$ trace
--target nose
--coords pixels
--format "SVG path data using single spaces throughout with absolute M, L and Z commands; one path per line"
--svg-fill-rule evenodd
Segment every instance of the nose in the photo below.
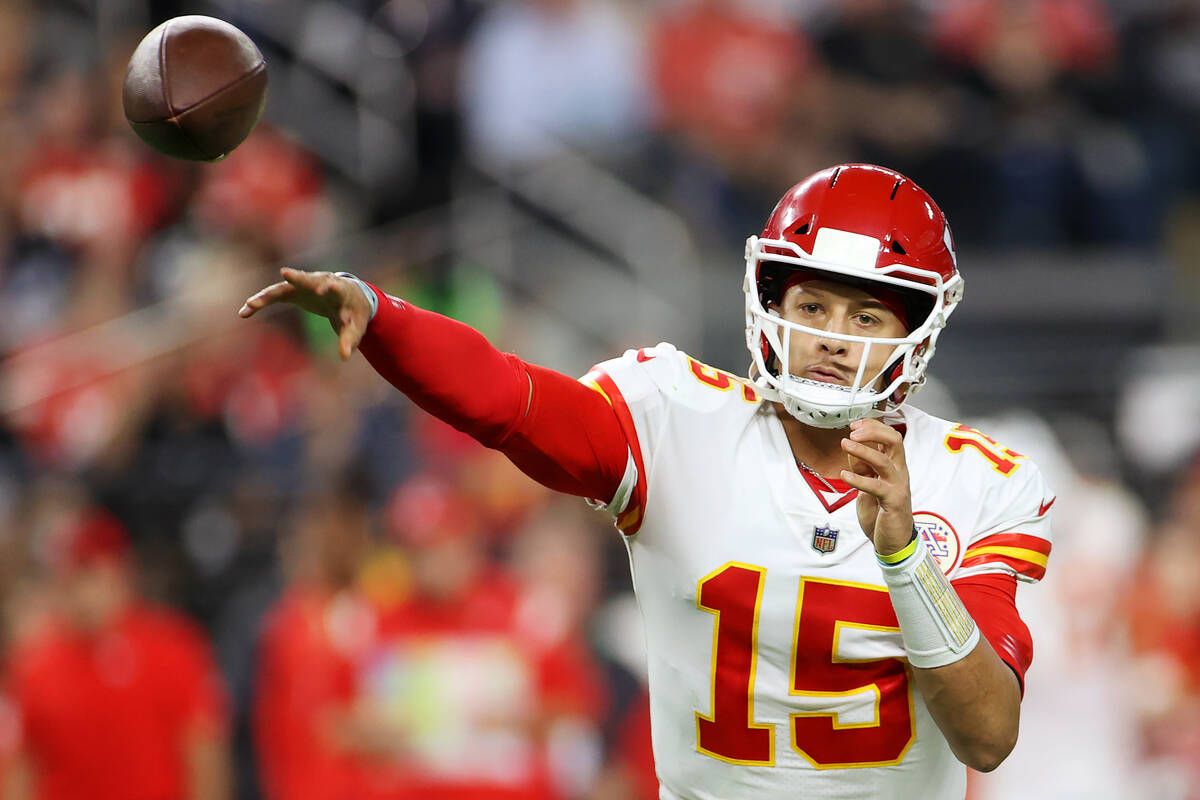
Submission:
M 848 343 L 844 340 L 822 337 L 816 341 L 820 350 L 831 355 L 844 355 L 847 351 Z

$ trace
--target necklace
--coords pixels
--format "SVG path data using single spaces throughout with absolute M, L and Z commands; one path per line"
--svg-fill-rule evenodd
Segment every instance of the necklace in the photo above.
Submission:
M 799 467 L 813 476 L 830 492 L 836 492 L 837 490 L 821 475 L 818 472 L 797 457 L 796 462 Z

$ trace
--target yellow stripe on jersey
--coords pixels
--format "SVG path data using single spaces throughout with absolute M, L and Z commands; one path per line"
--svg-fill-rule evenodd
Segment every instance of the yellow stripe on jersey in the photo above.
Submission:
M 1044 568 L 1048 565 L 1048 555 L 1024 548 L 999 546 L 969 548 L 964 555 L 964 560 L 977 556 L 992 554 L 1005 556 L 1029 562 Z
M 595 391 L 603 397 L 610 406 L 612 406 L 612 400 L 600 385 L 594 381 L 585 377 L 578 379 L 581 383 Z

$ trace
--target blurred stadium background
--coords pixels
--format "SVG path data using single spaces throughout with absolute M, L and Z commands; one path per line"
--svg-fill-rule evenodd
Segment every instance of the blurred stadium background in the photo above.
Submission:
M 522 356 L 576 375 L 627 348 L 668 340 L 713 364 L 744 373 L 740 246 L 794 180 L 838 160 L 874 161 L 906 172 L 939 199 L 955 230 L 967 292 L 916 405 L 969 423 L 1040 462 L 1058 491 L 1055 547 L 1046 581 L 1018 593 L 1035 642 L 1018 749 L 995 774 L 972 777 L 971 798 L 1200 798 L 1200 21 L 1197 0 L 218 0 L 6 0 L 0 4 L 0 405 L 0 601 L 5 678 L 0 696 L 0 767 L 7 797 L 26 797 L 32 774 L 48 798 L 654 798 L 637 623 L 619 536 L 579 501 L 547 496 L 499 458 L 416 411 L 359 358 L 340 364 L 325 325 L 284 310 L 244 323 L 235 309 L 282 264 L 352 271 L 412 301 L 467 321 Z M 155 156 L 127 130 L 118 87 L 132 46 L 157 22 L 185 12 L 222 16 L 252 35 L 269 60 L 269 106 L 261 127 L 223 163 L 192 165 Z

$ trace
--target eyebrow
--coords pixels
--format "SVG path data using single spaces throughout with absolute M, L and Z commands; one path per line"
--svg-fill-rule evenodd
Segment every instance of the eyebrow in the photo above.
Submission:
M 849 301 L 852 306 L 858 308 L 866 308 L 890 311 L 889 307 L 882 302 L 872 297 L 868 296 L 862 299 Z M 809 295 L 808 302 L 823 300 L 827 299 L 829 293 L 819 289 L 809 289 L 800 295 L 798 299 L 801 303 L 805 302 L 804 293 Z
M 894 315 L 893 309 L 870 295 L 860 300 L 851 301 L 851 306 L 859 310 L 867 309 L 887 312 Z M 796 301 L 801 303 L 825 300 L 830 293 L 823 289 L 817 288 L 807 288 L 801 287 L 801 292 Z M 809 299 L 804 299 L 807 294 Z

